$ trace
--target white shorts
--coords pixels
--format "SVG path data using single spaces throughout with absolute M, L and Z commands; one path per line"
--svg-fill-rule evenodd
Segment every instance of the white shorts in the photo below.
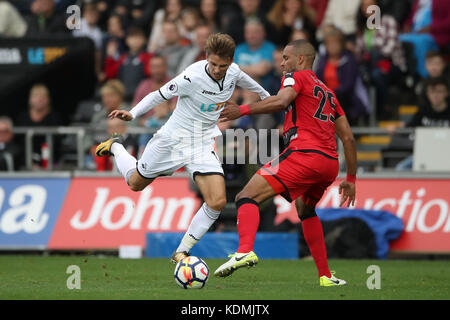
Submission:
M 208 175 L 215 174 L 224 175 L 221 163 L 214 149 L 214 139 L 197 143 L 191 144 L 175 141 L 166 135 L 157 132 L 147 144 L 140 159 L 137 161 L 137 171 L 143 178 L 152 179 L 161 176 L 167 176 L 172 174 L 181 167 L 185 167 L 186 170 L 190 175 L 193 180 L 196 175 Z

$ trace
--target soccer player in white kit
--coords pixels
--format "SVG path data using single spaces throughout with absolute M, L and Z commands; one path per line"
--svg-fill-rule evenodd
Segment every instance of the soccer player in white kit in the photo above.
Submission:
M 159 176 L 170 175 L 181 167 L 185 168 L 197 185 L 204 199 L 204 203 L 194 217 L 179 246 L 172 256 L 172 261 L 176 263 L 183 259 L 217 219 L 226 202 L 225 184 L 223 170 L 214 148 L 214 138 L 222 133 L 217 126 L 218 118 L 226 103 L 231 97 L 236 86 L 258 93 L 261 99 L 268 97 L 269 93 L 245 73 L 233 62 L 235 42 L 229 35 L 220 33 L 209 36 L 206 46 L 207 59 L 192 64 L 179 75 L 167 83 L 157 91 L 151 92 L 129 111 L 123 110 L 113 110 L 108 117 L 131 121 L 162 102 L 177 95 L 178 99 L 174 112 L 165 124 L 148 143 L 139 161 L 128 153 L 121 143 L 121 137 L 116 134 L 96 148 L 96 156 L 113 155 L 118 169 L 125 179 L 131 190 L 141 191 Z

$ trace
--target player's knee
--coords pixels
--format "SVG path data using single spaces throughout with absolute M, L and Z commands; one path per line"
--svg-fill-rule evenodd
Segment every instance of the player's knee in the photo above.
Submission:
M 129 184 L 130 190 L 131 190 L 135 192 L 139 192 L 143 190 L 146 187 L 142 187 L 141 185 L 131 183 Z
M 216 197 L 218 198 L 210 199 L 207 201 L 205 201 L 210 208 L 217 211 L 220 211 L 225 207 L 226 203 L 227 202 L 225 197 Z

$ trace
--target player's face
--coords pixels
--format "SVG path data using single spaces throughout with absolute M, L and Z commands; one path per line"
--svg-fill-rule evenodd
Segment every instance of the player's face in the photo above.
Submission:
M 283 75 L 287 73 L 296 71 L 297 58 L 298 57 L 294 54 L 292 46 L 286 46 L 283 51 L 283 53 L 281 65 L 281 69 L 283 73 Z
M 221 79 L 225 76 L 226 72 L 231 64 L 233 60 L 230 58 L 222 58 L 215 54 L 211 54 L 207 56 L 208 66 L 208 71 L 211 76 L 216 80 L 220 80 Z

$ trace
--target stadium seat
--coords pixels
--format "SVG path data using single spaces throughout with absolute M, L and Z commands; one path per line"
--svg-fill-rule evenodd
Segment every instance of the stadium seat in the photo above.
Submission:
M 74 115 L 72 119 L 72 125 L 74 125 L 74 123 L 89 123 L 91 120 L 93 114 L 101 109 L 101 104 L 99 100 L 85 100 L 87 101 L 82 101 L 78 106 Z

